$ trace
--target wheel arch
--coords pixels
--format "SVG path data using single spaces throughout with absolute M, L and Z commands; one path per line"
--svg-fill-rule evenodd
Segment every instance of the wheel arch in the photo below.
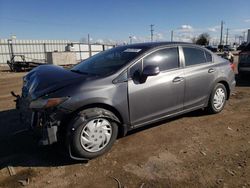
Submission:
M 230 93 L 230 88 L 228 82 L 224 80 L 220 80 L 222 81 L 217 82 L 223 84 L 225 87 L 227 91 L 227 101 L 229 99 Z
M 91 104 L 85 105 L 79 108 L 72 113 L 72 117 L 76 116 L 79 113 L 84 110 L 86 110 L 92 108 L 99 108 L 110 111 L 111 112 L 119 119 L 114 118 L 110 116 L 106 116 L 111 119 L 117 123 L 118 123 L 118 137 L 122 137 L 126 135 L 129 128 L 128 129 L 128 125 L 125 125 L 121 113 L 114 107 L 110 105 L 103 103 L 95 103 Z
M 91 108 L 101 108 L 112 112 L 118 119 L 119 120 L 118 123 L 123 123 L 123 119 L 119 111 L 114 107 L 110 105 L 103 103 L 95 103 L 91 104 L 85 105 L 77 109 L 74 113 L 79 113 L 81 111 Z
M 228 100 L 230 96 L 230 88 L 228 82 L 224 79 L 219 79 L 215 81 L 212 85 L 210 89 L 210 94 L 208 96 L 205 104 L 207 104 L 204 106 L 207 106 L 209 102 L 209 100 L 213 90 L 218 83 L 223 84 L 225 87 L 227 91 L 227 96 L 226 100 Z

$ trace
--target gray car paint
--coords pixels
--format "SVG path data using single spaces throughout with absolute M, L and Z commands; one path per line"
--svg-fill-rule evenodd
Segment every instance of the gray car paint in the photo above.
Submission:
M 213 61 L 208 63 L 200 64 L 188 67 L 185 67 L 184 55 L 182 50 L 182 46 L 194 47 L 195 48 L 201 48 L 195 45 L 179 45 L 180 63 L 181 64 L 179 69 L 166 71 L 156 76 L 153 76 L 147 79 L 146 83 L 138 84 L 134 84 L 134 80 L 129 80 L 128 84 L 129 92 L 128 90 L 131 119 L 131 124 L 135 127 L 154 122 L 165 118 L 170 117 L 207 106 L 210 94 L 216 83 L 223 81 L 227 82 L 231 90 L 233 89 L 235 85 L 234 74 L 230 67 L 228 62 L 219 57 L 215 57 Z M 177 78 L 181 78 L 180 82 L 176 83 L 172 82 Z M 206 49 L 202 48 L 201 49 L 208 51 Z M 212 57 L 216 56 L 215 53 Z
M 173 113 L 177 112 L 183 109 L 184 81 L 177 82 L 173 80 L 180 77 L 184 74 L 182 66 L 180 68 L 166 71 L 162 71 L 159 75 L 148 77 L 145 83 L 139 83 L 132 79 L 128 80 L 128 89 L 129 107 L 131 120 L 131 125 L 136 127 L 142 125 L 146 122 L 149 122 L 153 120 L 158 119 L 167 115 Z M 158 50 L 165 48 L 170 48 L 168 47 L 162 47 L 152 50 L 146 55 L 142 59 L 148 55 Z M 139 61 L 135 63 L 140 63 L 141 59 Z M 170 47 L 176 47 L 175 45 Z
M 213 58 L 213 62 L 185 68 L 185 64 L 181 45 L 190 46 L 196 48 L 202 48 L 195 45 L 189 44 L 170 44 L 158 45 L 128 64 L 116 73 L 104 78 L 99 78 L 75 85 L 71 85 L 54 92 L 49 95 L 50 97 L 63 95 L 66 96 L 70 96 L 70 99 L 61 104 L 58 108 L 64 109 L 70 113 L 89 106 L 106 105 L 116 110 L 122 120 L 122 123 L 128 125 L 128 129 L 129 129 L 158 121 L 167 117 L 171 117 L 180 114 L 196 109 L 201 108 L 206 106 L 210 95 L 213 88 L 217 82 L 224 81 L 228 84 L 230 89 L 233 89 L 235 85 L 234 74 L 227 61 L 212 54 Z M 145 83 L 136 83 L 128 74 L 130 67 L 136 63 L 145 56 L 154 51 L 162 48 L 175 46 L 177 45 L 179 49 L 181 67 L 178 69 L 161 72 L 159 75 L 148 77 Z M 174 84 L 173 80 L 178 77 L 184 78 L 179 82 Z M 211 68 L 216 69 L 212 74 L 207 72 Z

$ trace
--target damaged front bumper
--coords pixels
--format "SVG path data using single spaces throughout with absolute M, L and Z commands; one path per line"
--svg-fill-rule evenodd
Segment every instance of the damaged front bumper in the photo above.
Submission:
M 35 105 L 26 97 L 21 97 L 13 92 L 10 93 L 17 99 L 13 100 L 16 102 L 16 109 L 19 111 L 20 121 L 32 130 L 34 130 L 40 138 L 39 144 L 42 145 L 49 145 L 54 143 L 58 141 L 58 129 L 61 124 L 63 117 L 65 117 L 65 113 L 56 108 L 46 108 L 42 109 L 35 108 L 31 108 L 32 104 Z

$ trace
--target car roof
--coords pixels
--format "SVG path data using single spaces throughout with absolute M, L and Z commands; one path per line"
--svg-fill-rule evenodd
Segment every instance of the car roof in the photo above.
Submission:
M 250 43 L 248 43 L 242 50 L 242 52 L 250 52 Z
M 138 43 L 126 45 L 127 47 L 132 48 L 138 48 L 142 47 L 149 48 L 153 48 L 162 46 L 171 45 L 184 45 L 197 46 L 199 46 L 191 43 L 181 42 L 147 42 L 145 43 Z M 201 47 L 200 45 L 199 47 Z

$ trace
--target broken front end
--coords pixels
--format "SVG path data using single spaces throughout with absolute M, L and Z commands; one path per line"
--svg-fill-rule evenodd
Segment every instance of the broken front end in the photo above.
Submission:
M 58 141 L 58 129 L 62 123 L 61 123 L 64 118 L 65 118 L 65 112 L 58 108 L 57 107 L 58 105 L 62 103 L 68 99 L 67 97 L 57 98 L 50 98 L 48 99 L 42 98 L 35 100 L 31 101 L 27 95 L 26 97 L 23 91 L 21 96 L 19 96 L 12 92 L 12 95 L 16 97 L 16 107 L 19 111 L 20 117 L 20 121 L 28 126 L 30 129 L 35 131 L 37 135 L 41 138 L 39 142 L 40 145 L 49 145 L 54 143 Z
M 62 107 L 62 104 L 69 99 L 69 95 L 63 96 L 65 93 L 60 93 L 60 89 L 65 88 L 72 83 L 72 80 L 78 80 L 80 76 L 77 74 L 59 67 L 50 65 L 42 65 L 30 71 L 27 75 L 23 77 L 23 83 L 22 92 L 21 96 L 17 95 L 12 91 L 12 95 L 15 97 L 16 107 L 20 113 L 20 120 L 32 129 L 41 136 L 40 145 L 47 145 L 52 144 L 58 141 L 58 133 L 63 121 L 65 124 L 66 122 L 67 115 L 72 112 Z

